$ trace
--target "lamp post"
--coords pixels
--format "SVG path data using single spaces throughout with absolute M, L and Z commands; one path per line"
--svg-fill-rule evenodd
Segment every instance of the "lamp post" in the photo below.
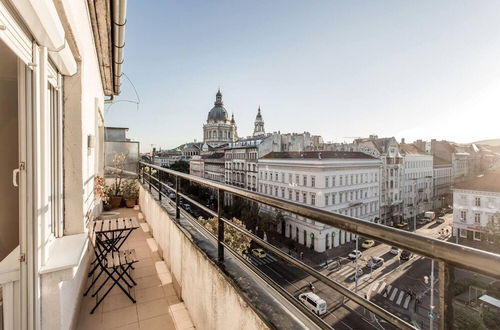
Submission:
M 359 235 L 356 235 L 356 244 L 355 261 L 355 291 L 357 294 L 358 288 L 358 239 Z

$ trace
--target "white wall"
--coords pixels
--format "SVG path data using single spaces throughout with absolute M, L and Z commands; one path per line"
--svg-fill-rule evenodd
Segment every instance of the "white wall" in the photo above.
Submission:
M 241 298 L 234 288 L 222 274 L 215 264 L 199 250 L 191 240 L 188 234 L 175 225 L 174 220 L 158 202 L 141 186 L 140 191 L 139 204 L 147 222 L 151 228 L 153 236 L 158 244 L 164 259 L 170 269 L 174 283 L 174 287 L 185 304 L 196 328 L 201 329 L 243 329 L 247 330 L 262 329 L 268 328 L 248 304 Z M 170 214 L 175 213 L 172 208 Z

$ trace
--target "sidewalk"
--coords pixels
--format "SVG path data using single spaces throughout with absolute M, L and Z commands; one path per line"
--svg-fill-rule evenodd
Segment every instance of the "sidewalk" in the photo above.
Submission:
M 348 253 L 355 249 L 355 241 L 352 241 L 343 245 L 340 245 L 324 252 L 320 253 L 313 250 L 289 238 L 284 237 L 276 233 L 268 235 L 268 242 L 283 251 L 300 260 L 301 260 L 301 253 L 303 253 L 302 261 L 306 264 L 314 268 L 318 268 L 326 262 L 330 262 L 340 257 L 346 257 Z M 294 250 L 290 250 L 291 243 L 293 242 Z

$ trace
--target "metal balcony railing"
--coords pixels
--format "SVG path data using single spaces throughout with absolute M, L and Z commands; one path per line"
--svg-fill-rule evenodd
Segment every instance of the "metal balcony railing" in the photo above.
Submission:
M 284 252 L 245 229 L 236 225 L 222 216 L 223 198 L 224 193 L 231 194 L 316 221 L 393 246 L 397 246 L 401 248 L 431 259 L 438 263 L 439 294 L 439 329 L 451 329 L 453 325 L 452 314 L 453 271 L 455 267 L 500 279 L 500 255 L 420 235 L 380 224 L 368 222 L 363 220 L 272 197 L 187 174 L 163 168 L 144 162 L 139 162 L 139 177 L 143 184 L 151 190 L 158 191 L 158 199 L 167 198 L 168 192 L 172 192 L 218 219 L 218 231 L 216 239 L 218 243 L 218 260 L 223 263 L 225 249 L 229 250 L 232 254 L 247 262 L 227 245 L 224 241 L 224 227 L 228 225 L 286 261 L 302 270 L 377 316 L 400 329 L 419 329 L 398 316 L 369 300 L 357 294 L 351 290 Z M 217 211 L 212 210 L 180 192 L 180 179 L 199 184 L 215 190 L 217 197 Z M 303 307 L 296 299 L 289 295 L 285 297 L 306 314 L 321 328 L 332 329 L 323 320 Z M 175 187 L 170 187 L 164 181 L 170 175 L 175 178 Z M 176 219 L 180 218 L 179 198 L 175 198 Z

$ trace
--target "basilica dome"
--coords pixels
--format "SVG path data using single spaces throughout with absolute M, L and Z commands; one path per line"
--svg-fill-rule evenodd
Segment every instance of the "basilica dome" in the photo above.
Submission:
M 222 100 L 222 95 L 220 91 L 221 90 L 219 90 L 216 95 L 216 100 L 214 103 L 214 107 L 210 110 L 208 115 L 207 122 L 224 122 L 224 123 L 228 121 L 228 113 L 226 109 L 224 108 Z
M 209 112 L 208 116 L 207 121 L 222 122 L 226 122 L 228 119 L 228 114 L 226 109 L 221 105 L 215 105 Z

